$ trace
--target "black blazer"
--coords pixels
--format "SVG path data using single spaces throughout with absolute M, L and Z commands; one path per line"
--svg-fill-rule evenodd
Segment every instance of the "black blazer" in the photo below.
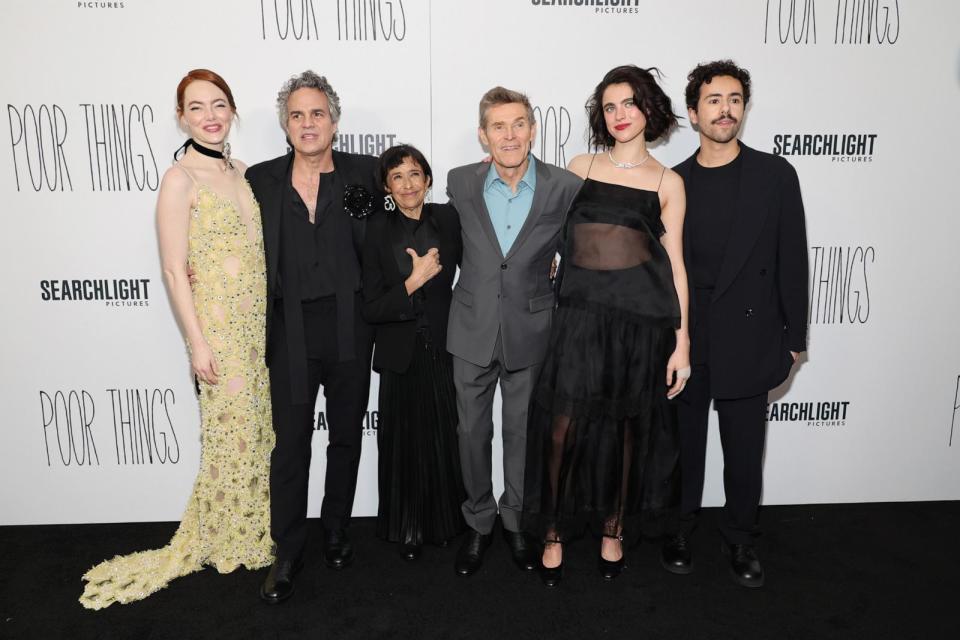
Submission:
M 412 299 L 407 293 L 404 283 L 412 269 L 412 259 L 405 251 L 410 245 L 401 212 L 397 211 L 377 213 L 369 220 L 363 252 L 363 315 L 367 322 L 375 325 L 375 347 L 373 366 L 375 371 L 387 370 L 403 374 L 411 364 L 417 326 Z M 424 285 L 423 311 L 426 315 L 433 342 L 441 349 L 446 349 L 446 336 L 453 280 L 462 255 L 462 244 L 459 218 L 455 209 L 449 204 L 424 204 L 422 224 L 431 226 L 425 231 L 437 241 L 428 243 L 438 249 L 443 270 Z
M 273 301 L 277 294 L 279 268 L 280 232 L 280 222 L 283 211 L 284 195 L 293 156 L 293 152 L 252 166 L 246 171 L 246 177 L 260 206 L 267 273 L 267 293 L 266 332 L 270 335 Z M 350 221 L 354 241 L 352 246 L 337 247 L 340 252 L 354 251 L 359 264 L 367 220 L 352 218 L 343 208 L 343 190 L 346 185 L 362 184 L 373 196 L 375 202 L 379 207 L 383 196 L 377 173 L 377 157 L 333 151 L 333 161 L 338 178 L 331 185 L 332 191 L 328 207 L 335 207 Z M 270 360 L 270 339 L 267 343 L 267 362 Z
M 808 255 L 803 204 L 796 171 L 784 158 L 749 148 L 741 142 L 742 167 L 739 194 L 734 221 L 708 310 L 708 362 L 712 396 L 719 398 L 749 397 L 768 391 L 785 381 L 793 362 L 788 351 L 806 351 L 808 314 Z M 674 168 L 690 190 L 696 152 Z M 699 317 L 694 295 L 690 295 L 691 334 Z M 691 256 L 688 235 L 684 233 L 684 259 L 689 263 Z

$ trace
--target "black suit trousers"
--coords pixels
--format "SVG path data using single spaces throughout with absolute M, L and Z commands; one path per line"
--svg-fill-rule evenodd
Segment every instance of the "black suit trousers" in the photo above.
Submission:
M 327 530 L 340 530 L 348 525 L 353 506 L 361 449 L 364 419 L 368 402 L 373 334 L 371 327 L 360 320 L 359 297 L 356 301 L 355 359 L 343 362 L 338 361 L 337 320 L 335 295 L 302 304 L 307 355 L 308 403 L 293 404 L 290 390 L 290 370 L 282 303 L 276 301 L 270 334 L 271 350 L 270 375 L 272 405 L 276 444 L 271 457 L 271 531 L 278 559 L 296 559 L 302 554 L 306 541 L 307 502 L 315 403 L 321 384 L 324 392 L 329 440 L 327 451 L 324 497 L 321 509 L 321 523 Z
M 712 399 L 718 415 L 724 463 L 724 486 L 726 501 L 719 521 L 722 536 L 731 544 L 751 544 L 759 533 L 758 513 L 762 487 L 762 470 L 766 428 L 766 414 L 767 392 L 750 397 L 733 399 Z M 709 412 L 711 397 L 709 364 L 694 364 L 687 386 L 677 399 L 677 407 L 681 448 L 681 498 L 680 529 L 689 535 L 696 527 L 701 506 L 704 481 Z

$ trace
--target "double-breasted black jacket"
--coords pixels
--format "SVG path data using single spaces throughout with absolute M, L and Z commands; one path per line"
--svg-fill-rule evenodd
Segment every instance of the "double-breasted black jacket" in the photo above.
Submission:
M 405 252 L 407 248 L 414 248 L 401 211 L 376 213 L 368 222 L 363 252 L 363 313 L 365 320 L 375 326 L 375 346 L 373 366 L 375 371 L 387 370 L 403 374 L 411 363 L 418 325 L 413 297 L 407 294 L 404 282 L 412 271 L 412 257 Z M 425 239 L 427 246 L 418 255 L 433 247 L 438 249 L 442 270 L 422 287 L 422 302 L 419 306 L 426 317 L 432 343 L 442 350 L 446 349 L 447 324 L 452 296 L 452 284 L 462 253 L 460 223 L 456 210 L 448 204 L 424 204 L 418 236 Z
M 732 228 L 707 312 L 710 385 L 712 396 L 719 398 L 736 398 L 757 395 L 778 386 L 785 380 L 793 363 L 790 351 L 806 351 L 808 317 L 808 260 L 804 213 L 798 178 L 795 169 L 783 158 L 754 150 L 740 142 L 742 161 L 739 191 Z M 687 190 L 692 188 L 692 168 L 699 150 L 673 169 L 684 179 Z M 696 308 L 695 296 L 690 295 L 690 335 L 697 330 L 696 322 L 703 320 L 703 312 Z M 688 236 L 684 233 L 684 258 L 689 264 L 691 253 Z

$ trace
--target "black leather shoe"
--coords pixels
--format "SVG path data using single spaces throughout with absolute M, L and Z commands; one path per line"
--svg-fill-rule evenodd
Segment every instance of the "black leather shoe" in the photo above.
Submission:
M 660 559 L 661 565 L 669 572 L 680 575 L 684 575 L 692 573 L 694 569 L 693 565 L 692 554 L 689 545 L 689 539 L 685 533 L 678 533 L 668 538 L 664 543 L 661 550 Z
M 553 588 L 559 585 L 561 581 L 563 573 L 563 563 L 561 562 L 557 567 L 549 568 L 543 565 L 541 561 L 538 568 L 541 579 L 545 587 L 549 588 Z
M 353 549 L 345 530 L 325 530 L 324 537 L 324 542 L 323 557 L 325 565 L 329 568 L 339 570 L 349 566 L 353 559 Z
M 621 558 L 616 561 L 610 561 L 603 558 L 602 553 L 598 556 L 598 568 L 602 576 L 605 581 L 612 581 L 621 574 L 625 567 L 625 555 L 622 549 L 622 536 L 621 539 Z
M 483 556 L 490 543 L 491 536 L 488 534 L 484 535 L 471 528 L 467 533 L 465 539 L 457 553 L 455 564 L 455 570 L 458 575 L 465 576 L 469 576 L 476 572 L 482 564 Z
M 413 543 L 400 543 L 400 554 L 403 559 L 409 561 L 415 561 L 421 556 L 421 546 Z
M 758 588 L 764 585 L 764 571 L 752 545 L 734 544 L 728 544 L 724 541 L 721 549 L 730 562 L 730 574 L 734 581 L 739 585 L 750 588 Z
M 504 536 L 510 548 L 513 561 L 521 570 L 530 571 L 537 569 L 540 564 L 537 549 L 528 536 L 521 532 L 515 532 L 504 530 Z
M 290 598 L 294 592 L 293 576 L 301 567 L 300 561 L 286 560 L 278 560 L 273 563 L 265 580 L 261 586 L 259 594 L 261 599 L 268 604 L 278 604 Z

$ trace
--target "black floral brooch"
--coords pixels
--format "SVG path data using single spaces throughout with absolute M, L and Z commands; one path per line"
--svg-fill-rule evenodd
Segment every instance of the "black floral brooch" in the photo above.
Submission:
M 350 216 L 357 219 L 363 219 L 375 212 L 375 203 L 372 194 L 362 185 L 354 184 L 345 186 L 343 206 Z

